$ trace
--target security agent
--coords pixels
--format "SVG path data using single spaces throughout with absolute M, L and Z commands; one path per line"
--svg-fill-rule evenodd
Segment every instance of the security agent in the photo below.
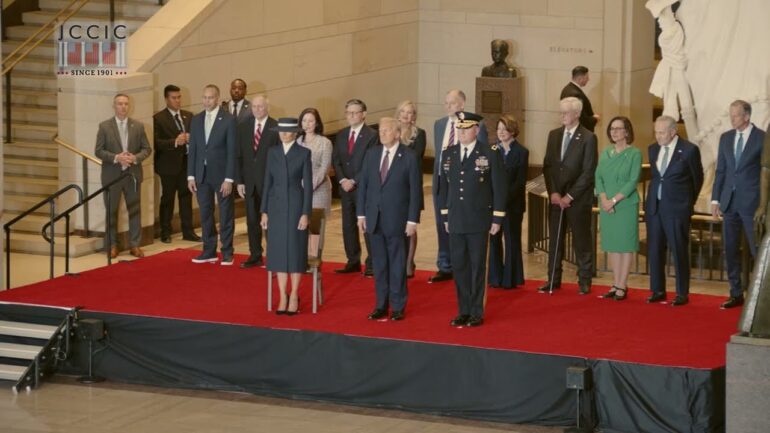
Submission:
M 503 167 L 496 147 L 477 140 L 481 115 L 465 112 L 457 112 L 460 146 L 452 146 L 442 153 L 441 164 L 440 211 L 448 234 L 458 303 L 458 314 L 450 323 L 452 327 L 479 326 L 483 323 L 483 316 L 485 299 L 487 251 L 489 235 L 498 233 L 505 214 L 506 190 Z

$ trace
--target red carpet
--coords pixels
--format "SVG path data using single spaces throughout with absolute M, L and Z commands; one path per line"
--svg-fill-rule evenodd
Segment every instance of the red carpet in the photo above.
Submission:
M 484 325 L 478 328 L 454 329 L 447 324 L 456 312 L 454 283 L 426 284 L 431 272 L 421 271 L 409 283 L 409 301 L 404 322 L 373 322 L 365 319 L 374 305 L 373 280 L 359 275 L 336 275 L 330 271 L 337 265 L 326 263 L 324 276 L 325 302 L 316 315 L 311 314 L 311 280 L 307 276 L 300 286 L 301 314 L 290 317 L 266 312 L 266 272 L 263 268 L 243 270 L 237 266 L 245 257 L 238 257 L 233 267 L 189 262 L 199 251 L 177 250 L 82 273 L 79 277 L 62 277 L 0 293 L 0 301 L 71 307 L 79 305 L 93 311 L 226 323 L 273 328 L 320 331 L 359 336 L 448 344 L 669 366 L 711 369 L 725 365 L 725 344 L 736 330 L 740 309 L 719 311 L 721 296 L 691 295 L 689 305 L 680 308 L 645 304 L 648 290 L 632 290 L 624 302 L 596 299 L 607 288 L 598 286 L 590 296 L 579 296 L 575 285 L 566 284 L 552 296 L 537 293 L 535 289 L 542 282 L 528 281 L 525 288 L 508 291 L 490 288 Z

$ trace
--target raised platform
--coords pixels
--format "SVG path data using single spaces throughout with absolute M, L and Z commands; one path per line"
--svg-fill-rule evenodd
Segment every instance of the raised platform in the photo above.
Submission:
M 112 380 L 165 386 L 230 390 L 391 408 L 507 422 L 567 426 L 575 421 L 575 394 L 565 389 L 565 369 L 571 365 L 588 366 L 593 372 L 593 391 L 584 401 L 593 401 L 595 419 L 604 432 L 724 431 L 725 346 L 736 325 L 740 311 L 720 311 L 718 297 L 692 295 L 690 304 L 681 308 L 644 303 L 647 291 L 633 290 L 625 302 L 596 299 L 605 287 L 588 296 L 579 296 L 575 286 L 565 285 L 552 296 L 536 293 L 537 282 L 529 282 L 522 290 L 490 290 L 484 326 L 457 330 L 447 324 L 456 311 L 453 282 L 427 285 L 428 272 L 420 272 L 409 283 L 411 293 L 404 322 L 374 322 L 365 320 L 373 305 L 373 280 L 357 275 L 335 275 L 326 264 L 324 273 L 325 303 L 316 315 L 310 314 L 310 279 L 301 285 L 302 313 L 291 318 L 266 312 L 266 270 L 191 264 L 195 251 L 178 250 L 0 293 L 0 318 L 47 314 L 44 309 L 20 305 L 84 307 L 82 316 L 103 318 L 110 333 L 105 350 L 96 355 L 96 372 Z

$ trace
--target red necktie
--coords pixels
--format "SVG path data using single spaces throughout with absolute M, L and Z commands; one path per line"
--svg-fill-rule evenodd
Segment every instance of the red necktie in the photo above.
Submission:
M 447 147 L 450 147 L 455 145 L 456 144 L 455 133 L 455 122 L 451 120 L 450 128 L 449 139 Z
M 348 151 L 349 155 L 352 155 L 355 143 L 355 131 L 351 129 L 351 133 L 348 140 Z
M 259 143 L 261 138 L 261 123 L 258 123 L 258 127 L 254 134 L 254 140 L 253 149 L 255 153 L 259 147 Z
M 387 150 L 386 149 L 385 154 L 381 164 L 380 171 L 381 183 L 384 183 L 385 179 L 386 179 L 389 168 L 389 151 Z

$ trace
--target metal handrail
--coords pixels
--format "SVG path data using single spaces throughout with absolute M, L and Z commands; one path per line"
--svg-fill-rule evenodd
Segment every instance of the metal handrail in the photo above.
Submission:
M 25 58 L 39 45 L 46 40 L 56 29 L 55 25 L 63 15 L 68 14 L 62 21 L 66 21 L 70 18 L 91 0 L 71 0 L 69 4 L 62 9 L 36 32 L 19 45 L 16 49 L 7 56 L 3 62 L 3 68 L 0 75 L 4 75 L 12 70 L 19 62 Z M 13 58 L 30 43 L 34 44 L 17 58 Z M 80 5 L 70 12 L 70 8 L 80 1 Z M 33 40 L 45 31 L 44 35 L 35 41 Z
M 70 184 L 47 197 L 29 209 L 23 212 L 19 215 L 3 225 L 6 243 L 5 247 L 6 251 L 6 288 L 10 290 L 11 276 L 11 227 L 16 223 L 34 212 L 38 209 L 47 204 L 50 206 L 50 220 L 53 221 L 56 215 L 55 210 L 55 205 L 54 200 L 66 192 L 73 189 L 78 192 L 78 201 L 83 202 L 83 191 L 78 185 Z M 50 277 L 53 278 L 54 254 L 53 245 L 51 245 L 50 260 Z
M 83 158 L 88 160 L 101 166 L 102 165 L 102 161 L 96 157 L 92 155 L 82 151 L 78 149 L 72 145 L 61 140 L 58 135 L 55 135 L 53 139 L 54 142 L 68 150 L 78 155 Z

